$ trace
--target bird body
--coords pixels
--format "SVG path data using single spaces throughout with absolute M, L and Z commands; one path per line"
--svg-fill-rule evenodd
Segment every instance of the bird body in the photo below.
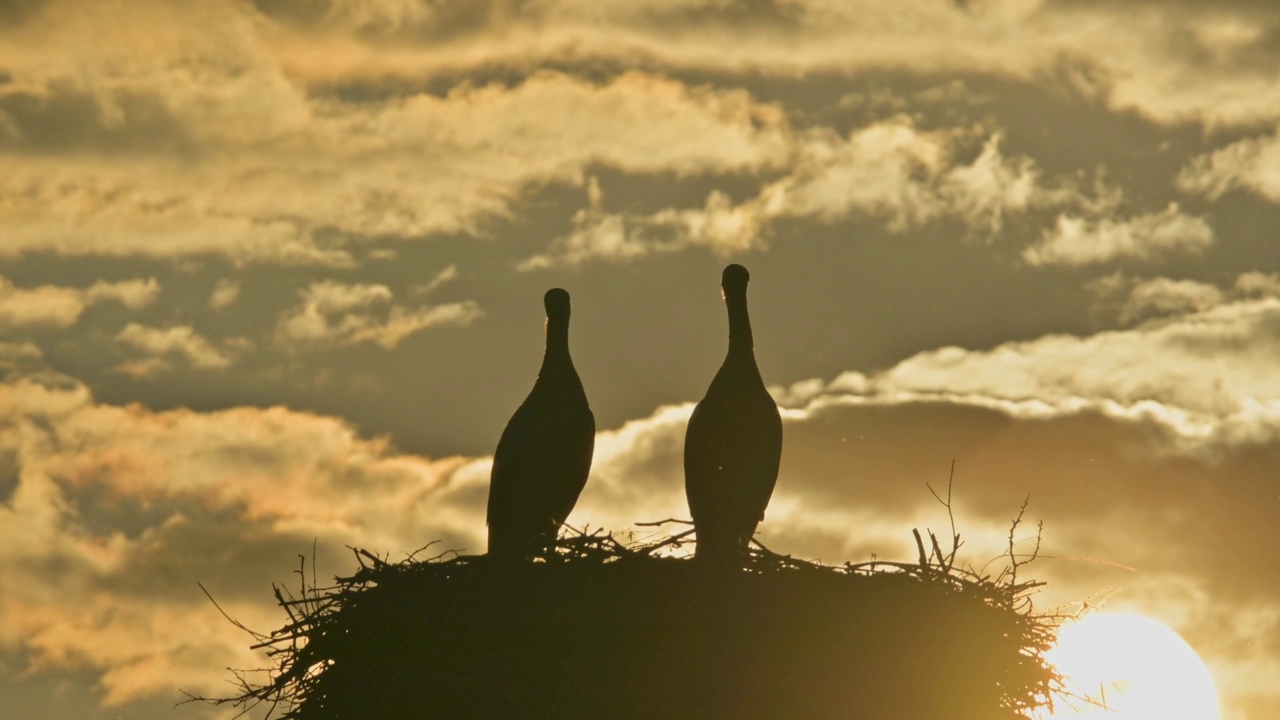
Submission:
M 734 558 L 743 553 L 765 511 L 775 485 L 781 458 L 782 430 L 779 408 L 766 390 L 756 363 L 746 300 L 747 270 L 739 265 L 729 265 L 723 273 L 722 285 L 730 324 L 729 349 L 724 362 L 691 415 L 686 434 L 684 458 L 686 493 L 697 536 L 697 557 L 715 560 Z
M 487 511 L 489 554 L 496 557 L 526 558 L 547 547 L 573 508 L 587 480 L 594 447 L 595 423 L 583 387 L 571 360 L 568 346 L 569 294 L 558 288 L 548 291 L 543 299 L 547 314 L 545 357 L 532 391 L 510 419 L 495 449 Z

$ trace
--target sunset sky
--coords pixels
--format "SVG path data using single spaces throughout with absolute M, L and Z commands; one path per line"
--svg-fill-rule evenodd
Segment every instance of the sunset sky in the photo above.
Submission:
M 1017 508 L 1030 497 L 1021 539 L 1043 521 L 1042 557 L 1022 572 L 1048 582 L 1035 607 L 1078 609 L 1082 600 L 1155 618 L 1176 629 L 1207 662 L 1230 720 L 1280 718 L 1280 16 L 1270 1 L 1098 0 L 202 0 L 0 0 L 0 694 L 8 715 L 52 720 L 229 718 L 230 712 L 177 703 L 180 692 L 228 693 L 226 668 L 263 664 L 199 590 L 200 581 L 233 617 L 262 632 L 282 624 L 271 583 L 297 585 L 298 556 L 316 554 L 321 577 L 352 571 L 351 545 L 399 559 L 424 545 L 482 553 L 490 452 L 541 363 L 544 290 L 561 286 L 573 294 L 571 349 L 599 427 L 593 472 L 570 524 L 626 530 L 636 522 L 686 516 L 681 459 L 685 421 L 723 358 L 728 333 L 718 280 L 727 261 L 746 265 L 758 366 L 784 412 L 782 473 L 759 537 L 770 549 L 829 562 L 915 558 L 912 527 L 949 533 L 948 519 L 925 485 L 944 490 L 951 461 L 962 558 L 977 568 L 1002 552 Z

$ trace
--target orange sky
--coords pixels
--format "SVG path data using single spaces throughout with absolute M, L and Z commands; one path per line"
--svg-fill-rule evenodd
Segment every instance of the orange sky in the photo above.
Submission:
M 489 452 L 535 376 L 542 352 L 542 292 L 558 285 L 573 293 L 572 351 L 600 429 L 591 479 L 570 522 L 626 530 L 632 523 L 685 515 L 680 459 L 685 422 L 724 354 L 726 331 L 718 283 L 725 262 L 747 265 L 757 360 L 784 413 L 782 474 L 759 537 L 774 550 L 832 562 L 914 558 L 912 527 L 947 529 L 947 515 L 930 496 L 956 459 L 956 519 L 973 565 L 1001 554 L 1012 517 L 1029 494 L 1027 537 L 1044 520 L 1041 610 L 1088 597 L 1174 626 L 1208 663 L 1230 720 L 1280 718 L 1280 278 L 1274 229 L 1280 225 L 1280 18 L 1267 4 L 1067 0 L 862 0 L 431 2 L 419 0 L 22 1 L 0 3 L 0 691 L 18 715 L 46 718 L 222 718 L 228 713 L 174 704 L 179 691 L 224 692 L 225 667 L 260 663 L 198 590 L 201 581 L 237 619 L 265 632 L 282 622 L 269 593 L 315 545 L 322 576 L 350 571 L 348 544 L 399 557 L 428 543 L 481 552 Z

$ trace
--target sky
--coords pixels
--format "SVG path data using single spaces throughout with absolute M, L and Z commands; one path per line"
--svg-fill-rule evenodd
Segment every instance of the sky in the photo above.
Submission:
M 1178 630 L 1208 664 L 1229 720 L 1280 718 L 1280 15 L 1268 0 L 1103 2 L 1099 0 L 224 0 L 0 0 L 0 695 L 17 717 L 218 720 L 231 712 L 175 703 L 188 693 L 230 693 L 228 668 L 263 665 L 199 589 L 200 582 L 232 617 L 261 632 L 283 624 L 270 585 L 297 586 L 298 555 L 313 556 L 322 579 L 356 568 L 349 545 L 398 559 L 424 546 L 482 553 L 490 452 L 533 381 L 543 352 L 543 291 L 562 286 L 573 295 L 571 349 L 599 428 L 592 474 L 570 524 L 651 533 L 633 523 L 686 516 L 681 460 L 684 425 L 723 357 L 728 333 L 718 283 L 726 262 L 746 265 L 757 361 L 784 414 L 782 471 L 758 539 L 773 550 L 828 562 L 915 558 L 912 527 L 949 534 L 949 517 L 928 489 L 944 491 L 954 461 L 953 506 L 963 560 L 978 568 L 1007 549 L 1011 520 L 1029 497 L 1016 548 L 1029 553 L 1042 522 L 1040 558 L 1022 572 L 1049 583 L 1034 599 L 1038 610 L 1076 611 L 1085 603 L 1152 616 Z

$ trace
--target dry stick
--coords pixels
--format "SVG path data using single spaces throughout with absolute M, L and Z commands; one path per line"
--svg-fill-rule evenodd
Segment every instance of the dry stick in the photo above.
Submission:
M 1052 559 L 1057 560 L 1063 560 L 1080 561 L 1090 563 L 1103 565 L 1131 572 L 1137 572 L 1137 568 L 1115 561 L 1099 558 L 1082 556 L 1042 555 L 1037 555 L 1037 559 L 1044 560 Z
M 244 677 L 242 671 L 227 669 L 236 675 L 242 687 L 246 692 L 240 698 L 212 700 L 219 705 L 229 702 L 235 702 L 239 704 L 245 704 L 245 708 L 232 719 L 242 717 L 263 702 L 270 690 L 270 686 L 263 686 L 255 691 Z M 249 629 L 239 621 L 231 617 L 217 602 L 203 585 L 197 581 L 198 586 L 222 616 L 234 626 L 244 631 L 261 642 L 269 637 Z M 208 702 L 208 698 L 198 697 L 186 692 L 182 691 L 189 698 L 181 704 L 198 700 Z M 266 717 L 269 718 L 275 707 L 277 701 L 273 701 Z M 270 669 L 259 669 L 270 673 Z M 250 699 L 255 702 L 249 703 Z
M 411 562 L 417 561 L 418 554 L 439 543 L 440 541 L 436 540 L 430 542 L 414 551 L 407 554 L 406 561 Z M 433 562 L 451 553 L 456 555 L 459 553 L 455 550 L 447 550 L 431 558 L 429 558 L 424 562 Z
M 657 544 L 649 546 L 637 553 L 644 556 L 651 556 L 653 551 L 669 545 L 679 545 L 684 538 L 694 533 L 696 530 L 688 530 L 671 537 Z
M 663 520 L 650 522 L 638 522 L 634 523 L 635 526 L 644 527 L 657 527 L 669 523 L 692 525 L 694 524 L 692 519 L 688 520 L 673 518 L 668 518 Z
M 203 585 L 197 581 L 198 586 L 223 617 L 233 624 L 233 625 L 249 634 L 257 640 L 264 640 L 268 637 L 251 630 L 237 620 L 231 617 L 226 613 Z
M 782 555 L 773 551 L 768 548 L 761 542 L 753 536 L 749 541 L 750 543 L 754 544 L 767 554 L 777 559 L 791 561 L 793 556 L 789 555 Z
M 929 533 L 933 553 L 937 560 L 940 569 L 946 571 L 948 568 L 946 564 L 946 559 L 942 552 L 936 535 L 930 530 Z
M 316 583 L 318 579 L 318 574 L 316 568 L 316 561 L 318 542 L 318 536 L 313 536 L 312 570 L 313 574 L 312 579 L 312 586 L 313 594 L 317 593 Z
M 960 535 L 957 531 L 952 503 L 952 492 L 955 466 L 956 462 L 954 458 L 951 463 L 948 481 L 946 501 L 945 502 L 927 482 L 926 487 L 937 501 L 947 509 L 952 536 L 952 548 L 944 563 L 949 570 L 954 564 L 955 558 L 959 548 L 963 544 L 960 539 Z M 937 545 L 935 541 L 935 549 Z
M 1010 585 L 1016 585 L 1017 572 L 1019 564 L 1015 554 L 1014 545 L 1015 547 L 1014 535 L 1017 528 L 1021 522 L 1026 509 L 1029 503 L 1030 497 L 1028 493 L 1017 515 L 1012 522 L 1009 534 L 1008 543 L 1008 553 L 1011 562 L 1010 577 Z M 1039 545 L 1038 540 L 1037 543 L 1037 552 Z
M 929 567 L 925 550 L 923 544 L 921 536 L 918 530 L 914 528 L 911 530 L 918 548 L 919 560 L 919 565 L 922 569 L 926 569 Z

